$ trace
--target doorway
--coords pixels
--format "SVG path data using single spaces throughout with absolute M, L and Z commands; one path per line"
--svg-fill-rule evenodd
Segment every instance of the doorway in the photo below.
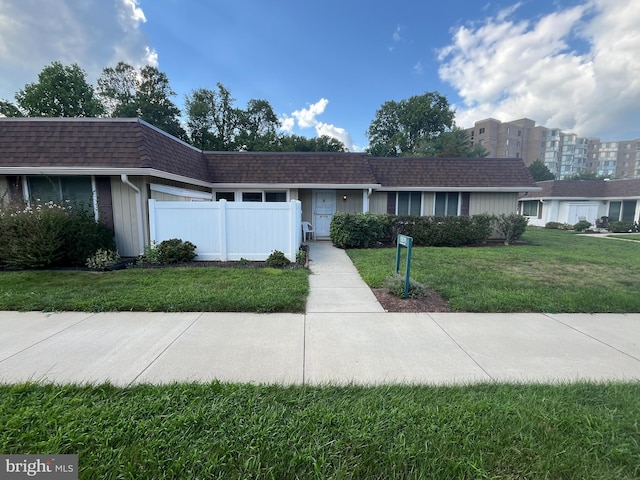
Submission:
M 335 190 L 315 190 L 313 196 L 313 226 L 317 237 L 329 237 L 331 220 L 336 211 L 336 194 Z

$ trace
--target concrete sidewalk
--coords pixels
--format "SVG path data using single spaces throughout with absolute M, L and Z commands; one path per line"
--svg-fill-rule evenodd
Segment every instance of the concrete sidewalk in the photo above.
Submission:
M 588 380 L 640 380 L 640 314 L 494 314 L 438 313 L 402 314 L 384 312 L 343 251 L 323 242 L 311 243 L 311 289 L 306 314 L 188 313 L 146 313 L 138 312 L 84 313 L 0 312 L 0 382 L 40 381 L 61 383 L 108 382 L 123 386 L 140 383 L 167 383 L 177 381 L 224 381 L 289 384 L 371 384 L 392 383 L 459 384 L 475 382 L 546 382 Z

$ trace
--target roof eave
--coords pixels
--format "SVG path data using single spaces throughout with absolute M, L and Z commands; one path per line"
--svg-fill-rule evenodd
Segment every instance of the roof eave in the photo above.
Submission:
M 490 192 L 511 193 L 534 192 L 543 190 L 539 187 L 523 186 L 497 187 L 490 186 L 486 187 L 453 186 L 440 187 L 430 186 L 401 186 L 384 186 L 379 189 L 381 191 L 406 191 L 447 192 L 457 191 L 466 192 Z
M 213 183 L 212 186 L 216 189 L 241 189 L 260 189 L 267 188 L 272 189 L 276 188 L 283 189 L 289 189 L 293 188 L 302 189 L 372 189 L 376 190 L 380 188 L 381 184 L 330 184 L 308 183 Z
M 163 171 L 151 168 L 124 168 L 102 167 L 43 167 L 40 166 L 36 167 L 0 167 L 0 174 L 5 175 L 45 175 L 68 176 L 87 176 L 91 175 L 104 176 L 119 176 L 123 174 L 134 176 L 151 176 L 179 182 L 211 188 L 213 184 L 209 182 Z

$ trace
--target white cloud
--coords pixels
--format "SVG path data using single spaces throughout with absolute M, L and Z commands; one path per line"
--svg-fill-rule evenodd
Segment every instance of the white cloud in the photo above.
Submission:
M 328 99 L 322 98 L 319 101 L 305 109 L 297 110 L 292 113 L 292 116 L 296 118 L 298 122 L 299 128 L 307 128 L 315 126 L 318 122 L 315 117 L 323 113 L 328 103 Z
M 316 130 L 317 136 L 328 136 L 336 139 L 342 142 L 349 151 L 356 151 L 351 136 L 345 129 L 328 124 L 320 122 L 315 126 Z
M 153 50 L 139 24 L 147 20 L 136 0 L 1 0 L 0 5 L 0 97 L 13 101 L 14 94 L 28 83 L 37 81 L 37 76 L 44 67 L 54 61 L 59 61 L 66 65 L 76 63 L 87 72 L 89 82 L 93 83 L 106 66 L 115 65 L 120 59 L 137 67 L 147 64 L 157 65 L 157 53 Z
M 354 145 L 351 136 L 345 129 L 329 124 L 321 122 L 315 118 L 324 112 L 329 102 L 326 98 L 322 98 L 317 102 L 310 105 L 306 108 L 292 112 L 291 116 L 283 115 L 280 119 L 280 127 L 283 131 L 290 132 L 294 130 L 296 122 L 300 129 L 311 128 L 315 128 L 317 136 L 325 135 L 336 139 L 340 141 L 351 151 L 363 150 Z
M 640 3 L 626 0 L 589 0 L 571 8 L 566 8 L 540 17 L 534 21 L 517 21 L 512 18 L 520 4 L 503 10 L 494 17 L 487 18 L 481 24 L 459 27 L 454 34 L 452 43 L 440 51 L 439 77 L 456 88 L 463 101 L 461 105 L 457 105 L 456 121 L 461 126 L 466 127 L 483 118 L 492 117 L 505 121 L 526 117 L 534 119 L 540 125 L 571 130 L 580 135 L 619 138 L 640 137 L 640 56 L 640 35 L 637 26 L 640 21 Z M 575 39 L 588 46 L 578 51 Z
M 424 66 L 423 66 L 421 61 L 419 61 L 414 65 L 413 69 L 416 74 L 422 74 L 424 70 Z

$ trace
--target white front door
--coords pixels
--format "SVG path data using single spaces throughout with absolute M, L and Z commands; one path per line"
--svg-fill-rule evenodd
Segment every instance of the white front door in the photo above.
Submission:
M 329 237 L 330 229 L 330 225 L 333 215 L 336 211 L 336 194 L 335 190 L 315 190 L 313 198 L 313 227 L 315 231 L 316 237 Z

